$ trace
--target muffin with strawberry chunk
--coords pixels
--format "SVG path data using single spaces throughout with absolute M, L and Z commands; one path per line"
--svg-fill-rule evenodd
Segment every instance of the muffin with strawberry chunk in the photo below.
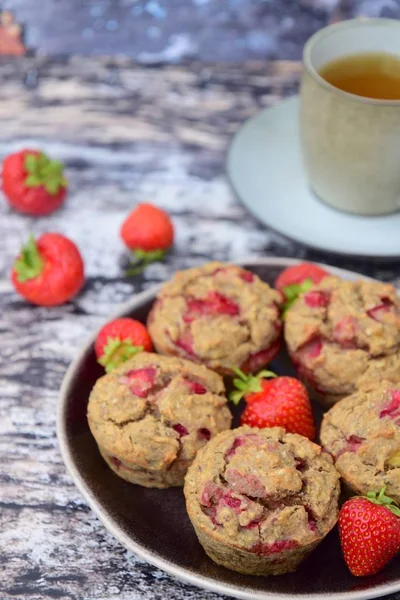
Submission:
M 205 367 L 182 359 L 141 352 L 98 380 L 90 395 L 88 407 L 88 420 L 90 429 L 106 462 L 116 474 L 127 481 L 145 486 L 162 488 L 183 485 L 185 473 L 200 448 L 217 433 L 230 428 L 232 418 L 224 393 L 224 385 L 221 377 Z
M 323 446 L 334 458 L 337 469 L 351 490 L 363 494 L 370 492 L 379 492 L 381 488 L 386 487 L 387 494 L 400 503 L 400 386 L 388 381 L 383 381 L 364 385 L 355 393 L 339 402 L 324 415 L 321 431 L 321 441 Z
M 317 392 L 317 396 L 323 403 L 330 405 L 353 392 L 362 384 L 378 377 L 400 382 L 400 303 L 393 285 L 368 280 L 347 281 L 332 277 L 327 277 L 300 296 L 287 312 L 285 320 L 285 337 L 290 355 L 298 370 L 299 375 Z
M 283 296 L 254 274 L 238 266 L 215 262 L 177 273 L 172 280 L 163 286 L 148 319 L 147 326 L 157 351 L 163 354 L 180 356 L 204 365 L 222 374 L 232 374 L 232 368 L 237 367 L 246 372 L 254 372 L 269 362 L 278 353 L 281 343 L 281 330 L 280 307 Z
M 188 513 L 199 540 L 208 556 L 217 563 L 232 570 L 251 575 L 277 575 L 294 571 L 335 525 L 338 515 L 339 475 L 333 465 L 332 458 L 317 445 L 300 435 L 287 433 L 281 428 L 255 429 L 245 426 L 232 431 L 220 433 L 200 451 L 188 471 L 185 481 L 184 491 Z

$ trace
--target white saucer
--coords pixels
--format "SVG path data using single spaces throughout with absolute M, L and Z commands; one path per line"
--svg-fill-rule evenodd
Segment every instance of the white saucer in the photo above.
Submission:
M 396 258 L 400 256 L 400 213 L 379 217 L 362 217 L 339 212 L 326 206 L 315 197 L 308 187 L 300 153 L 298 126 L 299 98 L 293 97 L 282 102 L 276 106 L 263 111 L 245 123 L 236 134 L 229 150 L 227 165 L 228 175 L 235 191 L 246 207 L 261 221 L 276 231 L 308 246 L 321 250 L 348 255 L 381 258 Z

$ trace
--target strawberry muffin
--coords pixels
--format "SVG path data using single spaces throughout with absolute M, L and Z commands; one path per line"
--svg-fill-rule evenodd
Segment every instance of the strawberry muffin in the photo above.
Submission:
M 333 465 L 332 458 L 317 445 L 300 435 L 287 433 L 281 428 L 254 429 L 246 426 L 234 430 L 220 433 L 200 451 L 188 471 L 185 481 L 184 491 L 188 513 L 199 540 L 208 556 L 218 564 L 241 573 L 255 575 L 276 575 L 294 571 L 335 525 L 338 515 L 339 475 Z
M 366 384 L 355 393 L 339 402 L 324 415 L 321 431 L 321 441 L 324 447 L 334 458 L 337 469 L 352 491 L 362 494 L 372 491 L 378 491 L 385 486 L 388 495 L 400 503 L 400 384 L 396 385 L 388 381 Z
M 341 280 L 334 277 L 326 277 L 309 291 L 302 295 L 287 312 L 285 322 L 285 337 L 290 355 L 298 370 L 299 374 L 318 394 L 320 400 L 329 405 L 352 393 L 363 383 L 372 380 L 377 376 L 400 382 L 400 303 L 395 289 L 392 285 L 379 282 L 362 280 L 352 281 Z
M 224 385 L 221 377 L 205 367 L 177 358 L 159 356 L 155 354 L 142 352 L 98 380 L 91 393 L 88 406 L 88 420 L 90 429 L 106 462 L 116 474 L 127 481 L 145 486 L 162 488 L 183 485 L 185 473 L 200 448 L 217 433 L 230 428 L 231 416 L 224 393 Z
M 247 372 L 254 372 L 269 362 L 280 350 L 282 326 L 280 316 L 281 294 L 262 281 L 254 274 L 238 266 L 212 262 L 200 267 L 176 273 L 172 280 L 164 285 L 149 316 L 147 326 L 157 351 L 163 354 L 180 356 L 204 365 L 222 374 L 232 374 L 232 367 L 238 367 Z

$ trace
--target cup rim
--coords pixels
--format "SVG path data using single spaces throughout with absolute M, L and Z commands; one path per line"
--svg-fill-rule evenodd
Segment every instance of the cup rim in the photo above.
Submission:
M 400 30 L 400 20 L 388 18 L 375 18 L 361 17 L 340 22 L 329 25 L 321 29 L 312 35 L 307 41 L 303 50 L 303 67 L 307 72 L 318 84 L 337 95 L 352 101 L 370 105 L 380 105 L 390 107 L 400 107 L 400 99 L 384 99 L 372 98 L 361 96 L 345 91 L 334 86 L 323 78 L 313 66 L 311 58 L 311 53 L 314 46 L 322 39 L 332 34 L 341 29 L 348 29 L 362 27 L 370 24 L 387 27 L 396 27 Z

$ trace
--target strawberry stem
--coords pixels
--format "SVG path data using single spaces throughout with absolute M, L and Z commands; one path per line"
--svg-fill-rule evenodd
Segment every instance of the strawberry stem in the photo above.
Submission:
M 267 370 L 263 370 L 255 376 L 251 375 L 247 375 L 242 371 L 234 366 L 232 370 L 238 377 L 233 379 L 233 383 L 236 389 L 230 393 L 229 398 L 236 406 L 244 396 L 249 393 L 256 393 L 262 391 L 261 379 L 266 378 L 272 378 L 276 377 L 276 374 Z
M 383 486 L 379 492 L 369 492 L 364 497 L 368 499 L 371 503 L 384 506 L 390 510 L 393 514 L 400 517 L 400 507 L 398 503 L 393 499 L 385 494 L 386 486 Z
M 150 263 L 155 262 L 162 261 L 167 251 L 161 249 L 150 251 L 146 251 L 139 248 L 134 250 L 133 251 L 133 255 L 132 266 L 126 271 L 126 275 L 130 276 L 134 276 L 143 272 Z
M 67 185 L 67 181 L 64 176 L 64 168 L 62 163 L 58 161 L 49 159 L 48 156 L 41 152 L 39 155 L 26 153 L 24 164 L 27 175 L 25 182 L 25 187 L 32 188 L 43 186 L 50 195 L 57 195 L 61 188 L 65 188 Z
M 44 267 L 44 263 L 42 259 L 35 241 L 34 237 L 30 235 L 26 244 L 22 247 L 20 256 L 14 263 L 14 269 L 16 272 L 18 281 L 22 283 L 35 278 L 40 275 Z
M 107 342 L 103 350 L 103 355 L 98 359 L 98 363 L 102 365 L 107 373 L 108 373 L 121 364 L 136 354 L 144 349 L 143 346 L 134 346 L 129 339 L 123 340 L 116 338 L 108 337 Z

